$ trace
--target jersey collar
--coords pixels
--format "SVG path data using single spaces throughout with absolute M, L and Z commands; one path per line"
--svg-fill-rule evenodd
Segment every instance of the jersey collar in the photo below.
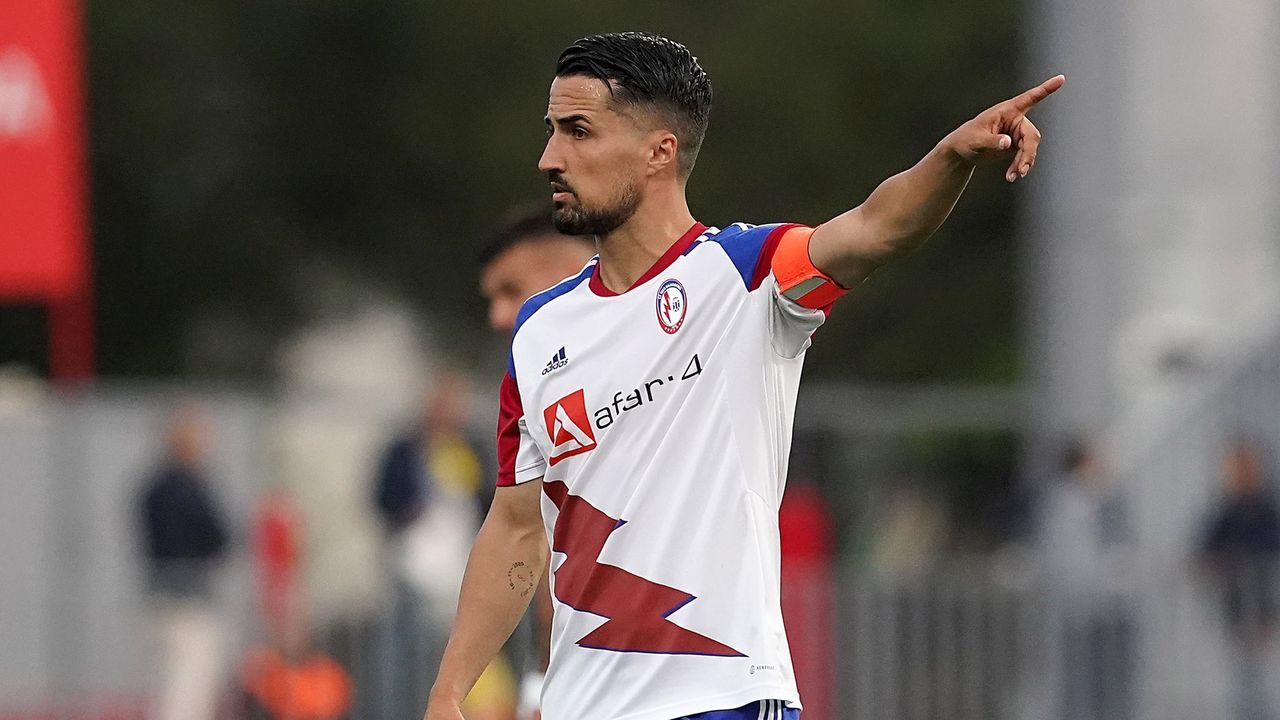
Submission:
M 668 267 L 688 250 L 696 240 L 700 236 L 707 230 L 707 226 L 699 222 L 695 222 L 693 226 L 671 245 L 663 255 L 639 278 L 627 289 L 624 293 L 639 286 L 652 279 Z M 600 278 L 600 263 L 598 260 L 593 269 L 588 283 L 589 287 L 594 294 L 604 297 L 612 297 L 622 294 L 610 290 Z

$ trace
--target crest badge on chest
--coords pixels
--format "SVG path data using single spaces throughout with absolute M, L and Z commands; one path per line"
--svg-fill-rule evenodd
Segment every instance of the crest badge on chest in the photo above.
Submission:
M 681 327 L 687 315 L 687 295 L 685 289 L 679 281 L 674 279 L 668 279 L 660 285 L 656 298 L 656 315 L 661 328 L 668 334 L 675 334 Z

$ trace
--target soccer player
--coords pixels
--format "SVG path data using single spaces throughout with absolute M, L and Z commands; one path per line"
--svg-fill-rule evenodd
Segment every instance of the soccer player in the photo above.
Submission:
M 832 304 L 886 262 L 916 249 L 947 217 L 980 161 L 1005 162 L 1010 183 L 1026 176 L 1035 163 L 1040 134 L 1025 113 L 1064 83 L 1061 75 L 979 114 L 947 135 L 917 165 L 883 182 L 862 204 L 815 228 L 792 224 L 704 226 L 689 211 L 684 190 L 707 126 L 712 91 L 706 75 L 685 46 L 651 34 L 625 33 L 584 37 L 562 53 L 550 88 L 547 143 L 538 167 L 550 177 L 556 227 L 570 234 L 595 234 L 600 255 L 577 275 L 523 303 L 501 392 L 498 494 L 473 549 L 460 597 L 459 616 L 431 693 L 426 720 L 461 720 L 458 702 L 514 626 L 537 582 L 550 545 L 555 606 L 551 658 L 541 701 L 545 720 L 775 720 L 798 717 L 800 707 L 779 606 L 778 510 L 787 464 L 797 387 L 805 351 Z

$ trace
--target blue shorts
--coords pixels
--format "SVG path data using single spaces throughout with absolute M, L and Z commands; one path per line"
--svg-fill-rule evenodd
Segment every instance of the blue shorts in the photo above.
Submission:
M 743 707 L 732 710 L 712 711 L 675 719 L 678 720 L 798 720 L 801 710 L 786 707 L 784 702 L 779 700 L 765 700 L 751 703 Z

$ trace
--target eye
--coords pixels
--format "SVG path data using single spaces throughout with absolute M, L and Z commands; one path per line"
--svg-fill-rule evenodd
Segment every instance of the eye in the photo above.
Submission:
M 580 126 L 574 126 L 571 131 L 572 136 L 576 139 L 584 139 L 588 136 L 588 132 L 584 127 Z

